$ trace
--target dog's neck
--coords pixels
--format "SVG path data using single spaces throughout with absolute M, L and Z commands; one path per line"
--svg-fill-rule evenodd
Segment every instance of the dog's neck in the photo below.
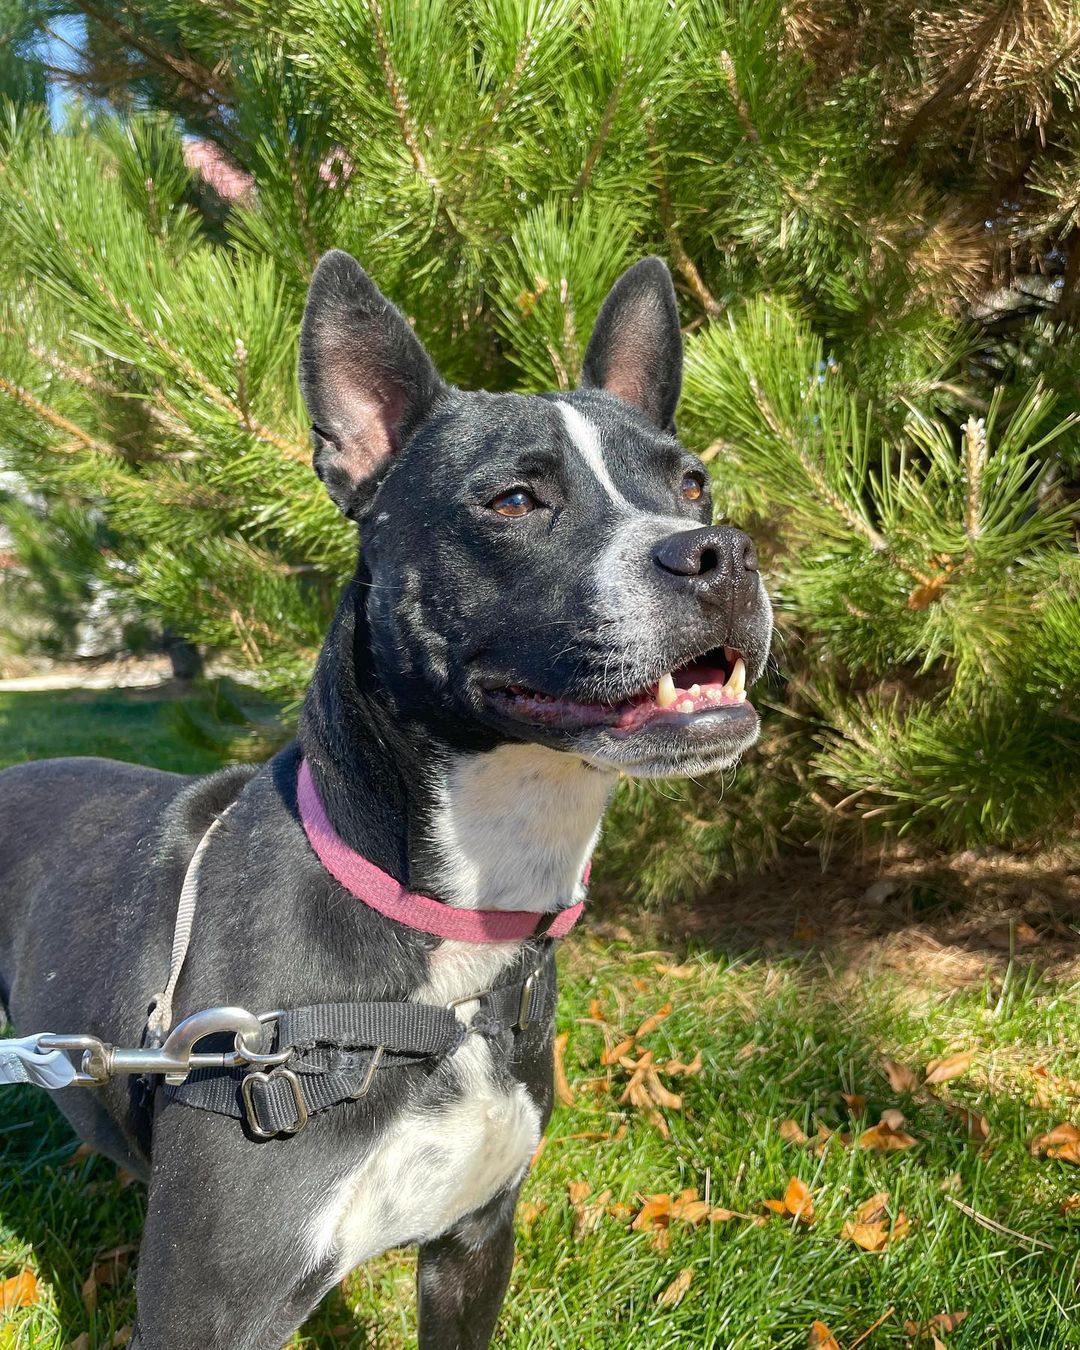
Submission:
M 347 591 L 318 662 L 301 718 L 300 742 L 331 825 L 345 843 L 413 890 L 462 908 L 557 911 L 581 898 L 581 875 L 594 846 L 615 776 L 595 770 L 575 757 L 535 745 L 511 743 L 470 751 L 401 728 L 368 669 L 362 582 Z

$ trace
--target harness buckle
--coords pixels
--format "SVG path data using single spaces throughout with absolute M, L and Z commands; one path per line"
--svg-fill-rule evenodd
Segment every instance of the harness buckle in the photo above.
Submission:
M 241 1083 L 241 1097 L 246 1111 L 247 1123 L 251 1131 L 257 1138 L 268 1139 L 279 1135 L 292 1136 L 304 1129 L 310 1116 L 297 1073 L 279 1064 L 268 1073 L 257 1071 L 248 1073 Z M 274 1129 L 268 1129 L 260 1122 L 253 1094 L 256 1082 L 267 1086 L 275 1080 L 284 1081 L 290 1089 L 296 1114 L 294 1122 Z
M 525 980 L 522 985 L 518 1010 L 515 1026 L 518 1031 L 525 1031 L 531 1023 L 533 1007 L 535 999 L 535 989 L 539 973 L 535 969 Z

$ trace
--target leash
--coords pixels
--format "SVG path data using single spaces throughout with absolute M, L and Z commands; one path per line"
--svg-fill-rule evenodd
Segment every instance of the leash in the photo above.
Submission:
M 407 1002 L 362 1002 L 327 1004 L 256 1014 L 240 1007 L 224 1006 L 195 1012 L 171 1028 L 173 999 L 190 943 L 198 899 L 198 876 L 207 848 L 235 802 L 213 820 L 198 843 L 186 870 L 178 906 L 166 986 L 152 1001 L 143 1046 L 127 1049 L 86 1034 L 62 1035 L 47 1033 L 0 1041 L 0 1085 L 29 1083 L 54 1091 L 69 1087 L 99 1087 L 119 1075 L 163 1076 L 165 1096 L 184 1105 L 240 1119 L 257 1139 L 298 1134 L 316 1112 L 367 1096 L 378 1070 L 438 1060 L 453 1054 L 471 1034 L 508 1044 L 511 1058 L 517 1037 L 533 1025 L 553 1022 L 556 999 L 554 938 L 571 929 L 583 907 L 581 902 L 558 914 L 455 910 L 435 900 L 413 894 L 341 842 L 329 827 L 305 762 L 301 764 L 301 820 L 322 864 L 366 904 L 423 931 L 437 932 L 448 923 L 455 930 L 441 935 L 491 942 L 539 936 L 542 946 L 536 966 L 522 975 L 442 1006 Z M 352 881 L 379 882 L 379 904 L 337 874 L 344 868 Z M 202 1041 L 232 1037 L 225 1049 L 196 1049 Z M 477 1010 L 467 1025 L 457 1013 L 457 1007 L 476 1002 Z M 432 928 L 434 909 L 452 916 Z M 337 845 L 332 868 L 323 853 L 332 845 Z M 470 920 L 458 931 L 455 919 L 464 913 Z
M 175 991 L 186 957 L 192 933 L 198 897 L 198 876 L 203 857 L 217 829 L 221 826 L 235 802 L 233 802 L 218 816 L 214 819 L 200 840 L 186 870 L 177 911 L 168 977 L 165 989 L 152 1000 L 147 1023 L 147 1035 L 154 1044 L 163 1041 L 172 1024 L 173 1013 L 172 1008 Z

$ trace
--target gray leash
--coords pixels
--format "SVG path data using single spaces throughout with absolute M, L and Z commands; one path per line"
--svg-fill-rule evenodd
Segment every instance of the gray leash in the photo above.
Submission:
M 148 1039 L 153 1044 L 161 1044 L 172 1025 L 174 995 L 190 943 L 198 897 L 198 878 L 202 859 L 214 835 L 235 803 L 231 803 L 224 811 L 212 821 L 199 842 L 186 870 L 177 911 L 168 977 L 164 990 L 153 998 L 147 1024 Z

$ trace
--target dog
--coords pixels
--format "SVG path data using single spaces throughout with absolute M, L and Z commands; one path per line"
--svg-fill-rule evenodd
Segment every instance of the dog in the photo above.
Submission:
M 515 1199 L 551 1112 L 554 996 L 550 948 L 578 911 L 602 816 L 619 774 L 655 778 L 713 772 L 734 764 L 758 736 L 759 719 L 745 692 L 766 665 L 772 615 L 749 537 L 713 520 L 708 475 L 675 437 L 683 353 L 672 279 L 662 260 L 648 257 L 621 275 L 600 310 L 575 391 L 532 395 L 461 391 L 444 381 L 410 325 L 347 253 L 324 255 L 311 281 L 300 337 L 300 381 L 313 428 L 314 466 L 334 503 L 359 527 L 359 558 L 316 664 L 294 742 L 267 763 L 194 778 L 93 758 L 33 762 L 0 773 L 0 993 L 16 1032 L 86 1032 L 118 1047 L 149 1045 L 147 1003 L 166 984 L 181 892 L 194 882 L 197 905 L 168 1023 L 220 1006 L 252 1014 L 309 1008 L 377 1006 L 405 1050 L 383 1060 L 373 1032 L 295 1034 L 294 1071 L 272 1068 L 273 1050 L 231 1069 L 203 1068 L 187 1082 L 120 1075 L 55 1093 L 60 1108 L 84 1140 L 149 1183 L 133 1344 L 145 1350 L 272 1350 L 287 1341 L 328 1291 L 359 1263 L 392 1246 L 418 1244 L 419 1345 L 426 1350 L 476 1350 L 489 1344 L 511 1272 Z M 401 1028 L 405 1013 L 437 1026 L 444 1050 L 425 1054 Z M 322 1110 L 302 1096 L 340 1072 L 348 1095 Z M 201 1110 L 216 1074 L 224 1096 Z M 250 1025 L 234 1043 L 254 1053 Z

